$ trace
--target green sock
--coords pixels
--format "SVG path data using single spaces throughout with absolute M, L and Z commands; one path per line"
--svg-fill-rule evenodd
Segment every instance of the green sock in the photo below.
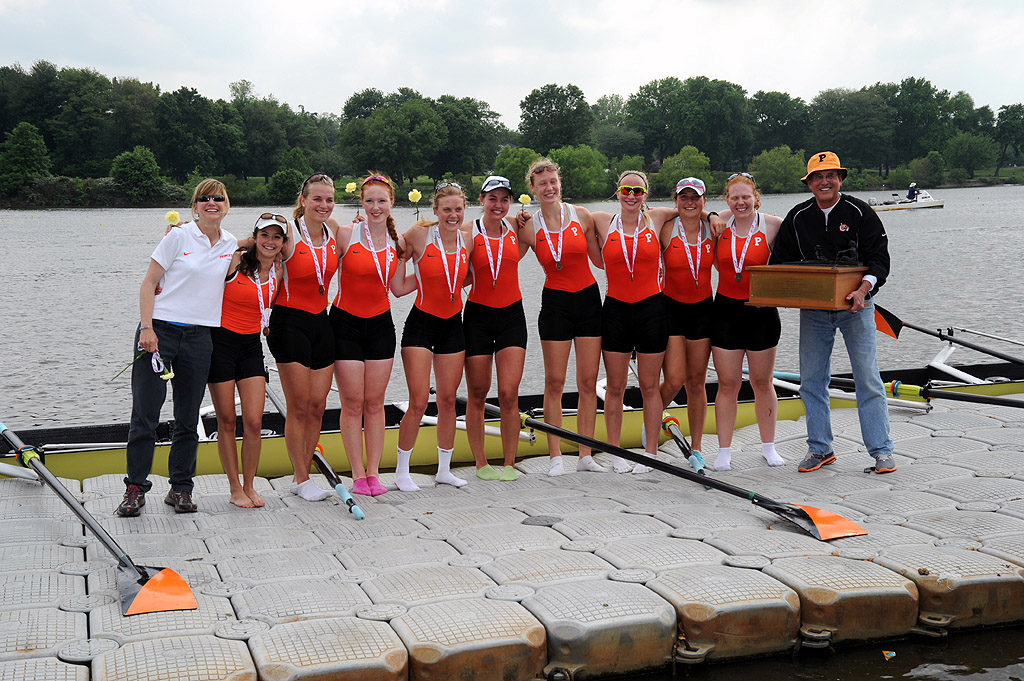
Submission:
M 518 479 L 517 473 L 513 466 L 509 465 L 504 467 L 499 479 L 503 481 L 513 481 Z
M 498 480 L 502 478 L 502 474 L 490 465 L 488 464 L 483 467 L 476 470 L 476 476 L 481 479 L 486 480 Z

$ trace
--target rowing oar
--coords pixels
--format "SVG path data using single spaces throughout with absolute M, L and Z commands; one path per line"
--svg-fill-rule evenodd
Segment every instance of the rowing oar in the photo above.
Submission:
M 353 497 L 343 482 L 322 454 L 323 450 L 322 446 L 318 443 L 317 448 L 313 455 L 313 461 L 317 466 L 320 471 L 327 479 L 348 507 L 348 509 L 357 520 L 361 520 L 365 518 L 365 513 L 355 502 Z
M 346 504 L 350 512 L 359 520 L 365 519 L 365 512 L 358 506 L 340 478 L 323 456 L 323 446 L 318 442 L 312 459 L 321 472 Z M 265 391 L 271 402 L 283 417 L 287 420 L 287 410 L 286 405 L 267 384 Z
M 1019 408 L 1024 408 L 1024 401 L 1001 397 L 958 392 L 951 390 L 927 386 L 918 386 L 895 380 L 884 384 L 886 393 L 894 397 L 904 397 L 911 396 L 926 399 L 939 399 L 997 406 L 1005 406 Z M 855 381 L 850 379 L 830 377 L 830 383 L 837 386 L 855 388 Z M 775 372 L 776 376 L 783 379 L 799 381 L 800 375 L 786 372 Z
M 118 561 L 116 580 L 121 602 L 122 615 L 127 616 L 146 613 L 197 609 L 198 605 L 191 588 L 177 572 L 168 568 L 142 566 L 135 564 L 127 554 L 73 495 L 44 465 L 36 447 L 25 445 L 16 434 L 0 422 L 0 436 L 15 449 L 19 463 L 35 472 L 41 482 L 48 485 L 99 541 Z
M 662 429 L 665 433 L 669 434 L 697 474 L 701 476 L 706 476 L 705 469 L 705 463 L 702 456 L 699 452 L 695 452 L 688 444 L 681 432 L 679 420 L 674 416 L 665 411 L 662 420 Z
M 817 508 L 774 501 L 755 492 L 748 491 L 725 482 L 666 463 L 659 459 L 636 454 L 630 450 L 594 439 L 575 432 L 551 425 L 520 412 L 522 427 L 527 427 L 632 461 L 744 499 L 793 523 L 816 539 L 825 540 L 867 534 L 866 530 L 855 523 L 837 514 Z M 485 403 L 485 411 L 495 416 L 501 413 L 497 406 Z
M 876 304 L 875 309 L 876 326 L 879 330 L 897 339 L 900 331 L 904 326 L 945 341 L 959 345 L 1012 363 L 1024 365 L 1024 359 L 986 348 L 977 344 L 962 340 L 940 331 L 935 331 L 904 321 L 888 310 Z

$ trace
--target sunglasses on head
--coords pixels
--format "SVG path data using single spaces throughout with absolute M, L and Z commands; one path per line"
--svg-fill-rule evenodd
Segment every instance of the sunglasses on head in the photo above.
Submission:
M 435 192 L 448 187 L 452 187 L 462 191 L 463 187 L 458 183 L 454 181 L 442 181 L 435 186 Z
M 264 220 L 273 220 L 282 224 L 287 227 L 288 221 L 281 214 L 266 213 L 261 214 L 259 219 Z
M 560 169 L 557 165 L 553 164 L 548 164 L 546 165 L 537 167 L 532 171 L 531 175 L 539 174 L 543 172 L 550 171 L 556 172 Z
M 641 196 L 647 194 L 647 188 L 640 186 L 634 186 L 622 185 L 617 188 L 618 192 L 624 195 L 628 195 Z
M 314 173 L 303 182 L 302 188 L 304 189 L 308 184 L 313 183 L 325 182 L 334 187 L 334 182 L 331 177 L 323 173 Z
M 756 185 L 756 182 L 754 178 L 751 174 L 744 172 L 732 173 L 727 179 L 727 182 L 732 180 L 737 177 L 743 177 L 748 179 Z
M 226 197 L 220 194 L 213 195 L 207 194 L 203 194 L 198 196 L 197 197 L 197 202 L 206 202 L 210 201 L 219 202 L 224 202 Z

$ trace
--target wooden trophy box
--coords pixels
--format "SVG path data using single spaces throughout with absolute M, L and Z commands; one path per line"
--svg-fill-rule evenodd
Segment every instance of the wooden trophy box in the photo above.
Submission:
M 848 310 L 850 306 L 845 297 L 859 287 L 868 268 L 861 266 L 843 266 L 788 264 L 750 266 L 750 305 L 762 307 L 782 307 L 827 310 Z

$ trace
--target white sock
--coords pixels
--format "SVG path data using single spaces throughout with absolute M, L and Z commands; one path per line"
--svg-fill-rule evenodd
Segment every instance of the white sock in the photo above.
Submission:
M 612 455 L 613 470 L 616 473 L 622 474 L 631 472 L 633 468 L 633 464 L 617 456 Z
M 633 468 L 632 473 L 635 474 L 642 474 L 650 472 L 654 470 L 653 468 L 644 464 L 640 463 L 636 463 Z M 643 455 L 649 458 L 655 458 L 649 453 L 645 451 Z
M 395 476 L 396 483 L 399 489 L 404 492 L 414 492 L 420 489 L 413 481 L 409 472 L 411 454 L 411 450 L 404 450 L 397 447 L 397 456 Z
M 302 483 L 298 484 L 295 493 L 303 499 L 312 502 L 324 500 L 330 496 L 329 492 L 318 487 L 310 478 Z
M 768 442 L 766 443 L 762 442 L 762 454 L 770 467 L 784 466 L 785 462 L 776 452 L 774 442 Z
M 453 475 L 450 471 L 450 464 L 453 452 L 453 449 L 443 449 L 438 446 L 438 470 L 434 480 L 440 484 L 446 484 L 458 487 L 466 485 L 467 481 Z
M 717 455 L 714 466 L 714 470 L 719 471 L 726 471 L 731 470 L 731 447 L 719 447 L 718 455 Z
M 577 465 L 577 472 L 607 472 L 607 468 L 599 464 L 593 459 L 592 455 L 587 455 L 579 458 Z
M 561 475 L 565 473 L 562 456 L 555 456 L 550 459 L 549 471 L 548 471 L 547 475 L 553 477 Z

